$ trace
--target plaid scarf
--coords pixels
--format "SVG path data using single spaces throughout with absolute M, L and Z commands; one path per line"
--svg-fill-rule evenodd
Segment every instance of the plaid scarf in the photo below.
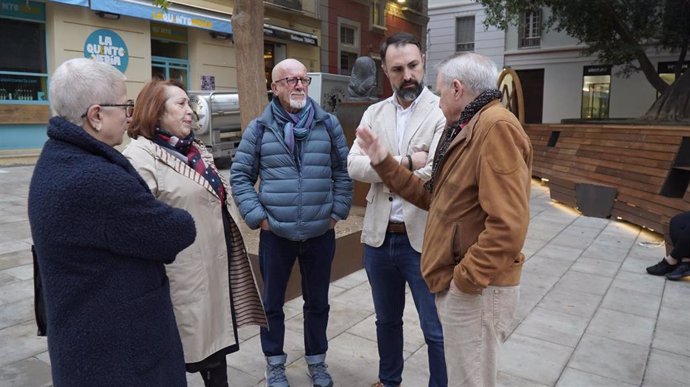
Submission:
M 487 104 L 492 101 L 502 97 L 502 93 L 496 89 L 490 89 L 483 92 L 479 95 L 470 103 L 464 109 L 458 121 L 453 122 L 447 125 L 442 135 L 442 139 L 437 149 L 433 162 L 431 178 L 425 183 L 425 187 L 429 192 L 433 193 L 435 180 L 439 171 L 439 169 L 445 159 L 448 148 L 453 140 L 474 116 L 480 110 Z
M 194 146 L 194 132 L 191 130 L 189 135 L 181 139 L 157 127 L 153 141 L 165 148 L 176 152 L 186 157 L 187 165 L 194 169 L 197 173 L 205 178 L 220 198 L 222 204 L 225 202 L 225 190 L 221 180 L 215 169 L 205 163 L 197 146 Z

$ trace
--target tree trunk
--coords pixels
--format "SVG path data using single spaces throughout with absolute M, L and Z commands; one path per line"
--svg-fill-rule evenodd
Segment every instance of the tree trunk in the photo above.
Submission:
M 677 121 L 690 122 L 690 71 L 686 71 L 683 75 L 674 82 L 656 101 L 648 111 L 642 118 L 646 120 L 655 121 Z
M 238 87 L 242 128 L 246 127 L 250 121 L 259 115 L 267 104 L 266 83 L 264 73 L 263 46 L 263 28 L 264 10 L 262 1 L 250 0 L 235 0 L 232 18 L 233 35 L 236 48 Z

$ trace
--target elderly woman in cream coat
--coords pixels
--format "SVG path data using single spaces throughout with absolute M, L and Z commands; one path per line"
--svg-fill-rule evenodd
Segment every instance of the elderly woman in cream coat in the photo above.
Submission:
M 238 327 L 251 324 L 266 325 L 265 316 L 241 234 L 230 213 L 231 200 L 228 185 L 218 172 L 204 145 L 194 139 L 193 124 L 193 112 L 189 105 L 189 98 L 181 84 L 176 81 L 152 80 L 146 84 L 140 93 L 128 133 L 133 139 L 124 152 L 158 199 L 190 212 L 197 225 L 197 238 L 193 245 L 181 252 L 174 263 L 167 266 L 167 273 L 170 278 L 174 310 L 183 345 L 187 372 L 200 372 L 206 386 L 228 386 L 225 355 L 239 350 Z

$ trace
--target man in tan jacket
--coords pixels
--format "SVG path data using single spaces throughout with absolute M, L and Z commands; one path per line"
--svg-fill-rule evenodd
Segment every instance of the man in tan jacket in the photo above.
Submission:
M 506 337 L 515 312 L 519 293 L 519 283 L 524 256 L 521 252 L 528 228 L 532 154 L 531 143 L 517 119 L 497 101 L 502 95 L 496 88 L 497 67 L 489 58 L 473 53 L 466 53 L 446 60 L 439 65 L 436 90 L 440 97 L 440 106 L 448 123 L 436 151 L 431 179 L 426 183 L 395 161 L 374 131 L 362 126 L 357 129 L 358 144 L 369 157 L 374 168 L 384 182 L 392 191 L 421 208 L 429 208 L 421 261 L 422 274 L 431 291 L 435 293 L 439 316 L 443 327 L 449 386 L 495 386 L 499 350 Z

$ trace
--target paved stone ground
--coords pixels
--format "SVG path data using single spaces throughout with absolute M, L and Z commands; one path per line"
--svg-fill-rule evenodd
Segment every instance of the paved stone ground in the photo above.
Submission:
M 499 386 L 683 386 L 690 380 L 690 282 L 670 282 L 645 274 L 644 268 L 658 261 L 664 254 L 660 236 L 622 222 L 586 217 L 549 200 L 548 189 L 534 182 L 532 191 L 530 228 L 525 250 L 529 258 L 524 269 L 518 315 L 502 354 L 499 378 Z M 9 167 L 0 169 L 0 386 L 51 386 L 50 367 L 45 338 L 36 337 L 32 313 L 32 272 L 29 248 L 31 240 L 26 211 L 26 197 L 32 167 Z M 374 316 L 369 286 L 364 271 L 358 271 L 333 283 L 331 287 L 331 316 L 328 334 L 330 339 L 329 364 L 337 386 L 368 386 L 377 378 L 377 360 Z M 241 329 L 241 351 L 228 357 L 231 386 L 236 387 L 262 386 L 264 367 L 257 327 Z M 404 387 L 424 387 L 428 376 L 426 350 L 413 304 L 409 301 L 405 314 L 405 356 Z M 301 300 L 295 299 L 286 304 L 287 327 L 286 348 L 289 363 L 287 373 L 293 387 L 308 386 L 303 357 Z M 189 375 L 190 386 L 203 386 L 198 375 Z

